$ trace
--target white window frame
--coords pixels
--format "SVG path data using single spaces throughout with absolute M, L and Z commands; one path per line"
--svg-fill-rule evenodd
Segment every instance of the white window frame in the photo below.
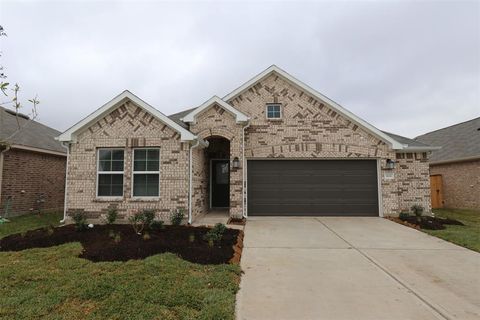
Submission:
M 156 199 L 160 198 L 160 185 L 161 157 L 161 151 L 160 147 L 139 147 L 137 148 L 133 148 L 132 151 L 132 160 L 131 169 L 132 173 L 131 180 L 131 195 L 132 199 Z M 153 196 L 135 196 L 134 193 L 134 178 L 135 174 L 158 174 L 158 194 Z M 158 160 L 159 162 L 159 166 L 158 171 L 135 171 L 134 169 L 135 157 L 135 150 L 158 150 L 159 152 L 159 156 Z
M 282 109 L 282 105 L 279 103 L 267 103 L 265 109 L 265 111 L 266 119 L 271 120 L 281 120 L 283 116 Z M 281 116 L 273 118 L 269 117 L 268 107 L 269 108 L 271 106 L 277 106 L 279 107 L 279 111 L 280 115 Z
M 103 147 L 101 148 L 97 148 L 97 165 L 96 172 L 97 170 L 96 192 L 96 196 L 97 198 L 106 199 L 123 199 L 124 195 L 125 177 L 125 150 L 124 148 L 108 147 Z M 102 174 L 119 174 L 123 175 L 122 191 L 122 195 L 120 196 L 100 196 L 98 192 L 99 190 L 99 176 Z M 100 171 L 100 155 L 99 155 L 101 150 L 119 150 L 123 151 L 123 170 L 121 171 Z

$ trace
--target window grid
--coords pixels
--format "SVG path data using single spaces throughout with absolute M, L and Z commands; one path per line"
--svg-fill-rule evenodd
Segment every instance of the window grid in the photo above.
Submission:
M 268 104 L 266 108 L 267 108 L 267 118 L 270 119 L 281 119 L 281 105 L 279 104 Z
M 124 149 L 99 148 L 97 152 L 97 184 L 96 197 L 123 197 L 124 167 Z M 104 192 L 106 187 L 110 191 L 105 193 Z M 116 192 L 113 190 L 120 191 L 122 192 Z M 120 175 L 121 179 L 117 179 Z M 118 170 L 120 168 L 123 170 Z
M 132 173 L 132 197 L 136 198 L 151 197 L 159 197 L 160 193 L 159 179 L 160 173 L 160 148 L 137 148 L 133 150 Z M 144 176 L 145 180 L 144 181 L 146 194 L 136 194 L 136 178 L 141 178 L 139 177 Z M 148 187 L 149 179 L 152 183 L 152 177 L 155 184 L 156 182 L 156 187 L 154 187 L 155 194 L 149 194 L 149 185 Z M 152 153 L 155 157 L 154 159 L 148 158 Z M 141 165 L 136 166 L 137 163 L 145 165 L 143 170 Z M 153 168 L 157 170 L 147 170 Z

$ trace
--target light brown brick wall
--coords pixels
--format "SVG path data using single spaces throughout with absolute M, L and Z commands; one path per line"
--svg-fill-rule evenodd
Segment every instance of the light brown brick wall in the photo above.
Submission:
M 17 149 L 10 149 L 4 153 L 3 174 L 2 181 L 0 211 L 0 215 L 4 215 L 7 201 L 10 197 L 9 215 L 18 215 L 45 210 L 63 210 L 64 199 L 65 173 L 66 157 Z
M 127 102 L 119 107 L 79 135 L 76 143 L 71 145 L 70 163 L 68 173 L 68 187 L 67 194 L 69 215 L 78 210 L 86 212 L 89 217 L 97 218 L 112 204 L 117 206 L 121 216 L 134 210 L 153 209 L 157 211 L 157 218 L 168 221 L 172 212 L 178 209 L 184 209 L 186 214 L 188 207 L 188 175 L 189 143 L 180 142 L 180 135 L 131 102 Z M 141 147 L 160 147 L 160 197 L 149 200 L 139 200 L 131 197 L 132 183 L 132 151 L 134 146 Z M 122 199 L 115 201 L 96 197 L 97 167 L 97 148 L 114 147 L 125 148 L 126 152 L 125 156 L 124 195 Z
M 475 161 L 451 163 L 447 164 L 431 165 L 429 174 L 434 175 L 438 174 L 442 175 L 443 191 L 444 206 L 448 208 L 459 208 L 480 209 L 480 160 Z
M 236 123 L 234 117 L 228 112 L 216 105 L 197 115 L 196 123 L 190 126 L 190 130 L 198 136 L 203 139 L 214 136 L 218 136 L 228 139 L 230 142 L 230 162 L 232 162 L 235 157 L 242 159 L 242 126 Z M 230 216 L 241 218 L 243 212 L 242 205 L 242 168 L 234 169 L 231 164 L 230 173 Z

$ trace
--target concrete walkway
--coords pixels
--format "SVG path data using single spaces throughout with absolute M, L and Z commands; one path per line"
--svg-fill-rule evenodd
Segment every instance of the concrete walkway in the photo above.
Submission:
M 480 319 L 480 254 L 381 218 L 341 218 L 331 217 L 309 218 L 249 218 L 245 230 L 245 239 L 241 265 L 244 273 L 237 298 L 237 319 L 329 319 L 381 320 L 432 319 Z

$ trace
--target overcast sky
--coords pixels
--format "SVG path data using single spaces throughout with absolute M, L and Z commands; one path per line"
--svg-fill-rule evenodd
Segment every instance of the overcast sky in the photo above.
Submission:
M 22 97 L 26 99 L 38 94 L 40 100 L 39 121 L 62 131 L 74 124 L 122 91 L 128 89 L 164 113 L 170 114 L 199 105 L 213 95 L 223 96 L 272 64 L 277 65 L 380 129 L 411 137 L 436 129 L 480 116 L 480 1 L 404 2 L 381 1 L 371 2 L 155 2 L 97 2 L 39 1 L 24 2 L 0 0 L 0 22 L 9 36 L 1 38 L 2 63 L 10 82 L 18 82 L 23 89 Z

